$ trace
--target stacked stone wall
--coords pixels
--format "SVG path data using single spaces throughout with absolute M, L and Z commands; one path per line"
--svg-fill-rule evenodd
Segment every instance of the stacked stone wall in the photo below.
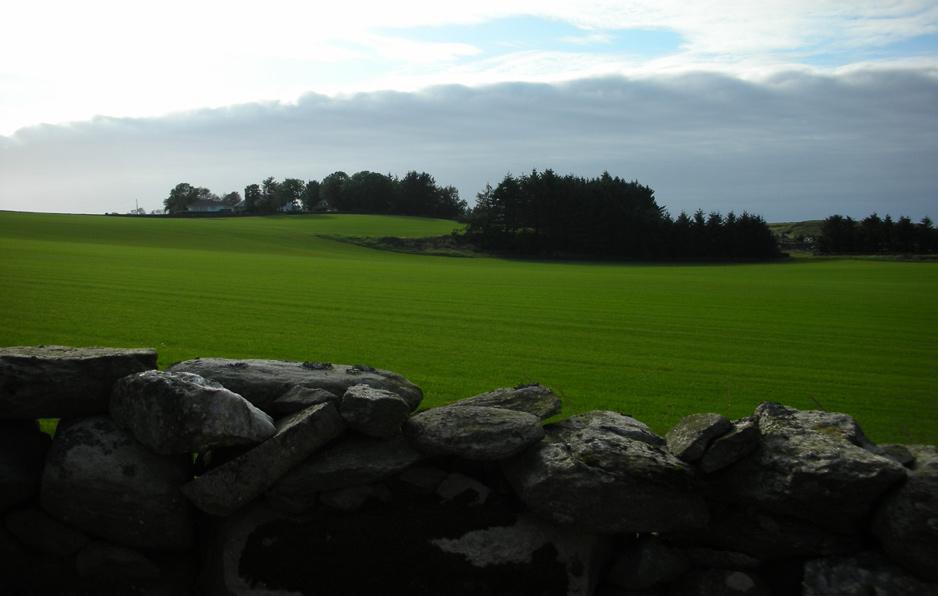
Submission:
M 422 390 L 398 374 L 363 365 L 209 358 L 180 362 L 160 372 L 154 350 L 39 346 L 0 349 L 0 594 L 229 594 L 260 595 L 401 593 L 413 595 L 789 595 L 938 594 L 938 449 L 930 445 L 874 445 L 849 415 L 762 403 L 745 419 L 730 420 L 716 413 L 690 414 L 662 437 L 640 421 L 617 412 L 595 411 L 563 419 L 560 398 L 541 384 L 502 388 L 436 408 L 421 410 Z M 38 419 L 61 418 L 53 437 L 41 431 Z

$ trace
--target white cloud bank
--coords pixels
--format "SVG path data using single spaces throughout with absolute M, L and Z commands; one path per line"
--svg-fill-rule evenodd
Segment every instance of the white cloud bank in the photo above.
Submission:
M 269 176 L 319 178 L 337 169 L 403 173 L 410 168 L 431 171 L 441 183 L 456 185 L 469 201 L 486 182 L 497 183 L 505 173 L 547 168 L 590 176 L 606 171 L 650 185 L 672 213 L 685 209 L 750 210 L 775 221 L 821 217 L 837 212 L 858 216 L 873 212 L 935 217 L 938 194 L 938 70 L 877 67 L 823 75 L 791 70 L 758 81 L 707 72 L 625 78 L 620 76 L 583 79 L 561 84 L 506 83 L 480 87 L 440 86 L 417 92 L 374 92 L 341 97 L 306 94 L 296 104 L 252 103 L 151 118 L 101 118 L 73 125 L 32 127 L 0 140 L 0 209 L 82 212 L 129 211 L 138 199 L 142 207 L 157 208 L 172 186 L 183 180 L 224 193 Z
M 175 111 L 267 100 L 293 101 L 306 92 L 330 94 L 384 89 L 412 91 L 435 84 L 477 85 L 511 81 L 548 82 L 611 74 L 630 76 L 705 70 L 746 77 L 761 76 L 807 64 L 816 69 L 866 60 L 874 49 L 938 32 L 938 5 L 932 0 L 733 0 L 688 2 L 684 0 L 515 0 L 477 0 L 469 4 L 430 0 L 311 2 L 272 0 L 263 3 L 232 0 L 129 2 L 122 0 L 33 0 L 4 5 L 4 31 L 0 38 L 0 134 L 10 134 L 22 126 L 87 119 L 99 113 L 114 116 L 154 116 Z M 510 17 L 529 17 L 573 25 L 581 34 L 582 48 L 562 51 L 548 38 L 526 51 L 485 52 L 469 39 L 438 41 L 419 39 L 419 28 L 480 24 Z M 674 32 L 683 41 L 676 50 L 653 56 L 612 55 L 589 44 L 602 44 L 612 31 L 650 29 Z M 925 62 L 938 67 L 935 52 L 905 50 L 876 60 Z

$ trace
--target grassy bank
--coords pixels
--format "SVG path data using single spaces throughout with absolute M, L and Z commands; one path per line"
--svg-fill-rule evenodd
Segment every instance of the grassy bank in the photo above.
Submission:
M 797 259 L 785 263 L 728 265 L 658 265 L 525 262 L 484 258 L 458 259 L 378 251 L 321 236 L 430 236 L 446 234 L 458 225 L 445 220 L 349 215 L 250 218 L 166 219 L 0 213 L 0 345 L 52 343 L 79 345 L 153 346 L 159 350 L 161 365 L 201 355 L 360 362 L 401 372 L 425 388 L 427 405 L 439 404 L 498 386 L 537 381 L 553 386 L 566 398 L 566 414 L 603 407 L 629 413 L 664 431 L 684 413 L 711 410 L 734 416 L 747 413 L 761 400 L 777 400 L 799 407 L 849 411 L 856 416 L 876 441 L 938 442 L 938 308 L 938 263 Z

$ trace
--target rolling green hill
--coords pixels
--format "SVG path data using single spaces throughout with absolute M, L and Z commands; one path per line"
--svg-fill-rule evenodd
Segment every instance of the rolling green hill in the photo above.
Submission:
M 769 227 L 776 239 L 782 251 L 794 254 L 805 254 L 814 252 L 817 238 L 821 236 L 823 220 L 808 220 L 796 222 L 768 223 Z
M 400 372 L 425 388 L 425 405 L 440 404 L 498 386 L 540 381 L 564 395 L 567 414 L 601 407 L 630 413 L 663 432 L 683 414 L 710 410 L 740 417 L 762 400 L 778 400 L 799 407 L 847 411 L 858 418 L 872 438 L 879 441 L 938 442 L 938 263 L 798 259 L 783 263 L 731 265 L 662 265 L 535 262 L 486 258 L 448 258 L 378 251 L 318 236 L 426 236 L 446 234 L 459 225 L 449 221 L 399 217 L 324 215 L 249 218 L 166 219 L 8 213 L 0 214 L 0 345 L 55 343 L 73 345 L 155 346 L 162 366 L 196 356 L 252 357 L 363 363 Z
M 782 238 L 789 238 L 793 239 L 802 236 L 816 237 L 820 235 L 824 221 L 822 220 L 805 220 L 807 221 L 791 222 L 769 223 L 769 227 L 776 236 Z

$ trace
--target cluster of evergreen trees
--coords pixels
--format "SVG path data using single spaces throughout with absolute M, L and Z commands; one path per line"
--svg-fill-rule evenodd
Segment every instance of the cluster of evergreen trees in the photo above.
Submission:
M 819 252 L 827 254 L 839 253 L 850 254 L 921 254 L 938 253 L 938 231 L 927 216 L 918 223 L 913 223 L 910 218 L 903 216 L 894 221 L 888 213 L 883 219 L 875 213 L 859 221 L 839 215 L 828 217 L 823 223 L 820 236 L 817 240 L 817 248 Z
M 496 188 L 489 186 L 478 195 L 477 205 L 470 213 L 467 235 L 484 248 L 529 255 L 570 255 L 606 258 L 663 259 L 759 259 L 779 257 L 778 244 L 762 217 L 745 213 L 741 215 L 696 212 L 692 217 L 682 213 L 674 220 L 654 201 L 654 190 L 635 181 L 626 181 L 605 173 L 597 178 L 588 179 L 571 175 L 559 176 L 551 170 L 536 171 L 517 177 L 508 174 Z
M 284 211 L 316 211 L 335 210 L 346 212 L 411 215 L 444 218 L 459 218 L 466 214 L 466 202 L 461 200 L 456 187 L 439 185 L 429 173 L 412 171 L 401 177 L 366 171 L 360 171 L 350 176 L 339 170 L 327 176 L 320 181 L 289 178 L 279 181 L 270 176 L 258 184 L 245 186 L 242 204 L 240 192 L 231 192 L 220 198 L 206 188 L 194 187 L 187 183 L 182 183 L 173 188 L 164 203 L 167 213 L 184 213 L 198 201 L 208 201 L 226 208 L 237 208 L 247 213 L 266 214 Z

